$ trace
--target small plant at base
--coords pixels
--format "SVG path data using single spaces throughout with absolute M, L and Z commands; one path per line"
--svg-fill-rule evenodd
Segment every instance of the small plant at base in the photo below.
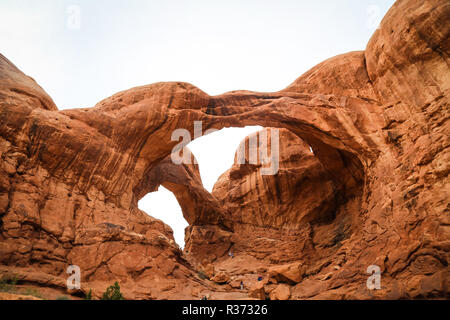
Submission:
M 0 280 L 0 291 L 3 292 L 15 291 L 16 290 L 16 286 L 18 279 L 16 275 L 3 275 L 1 279 Z
M 84 300 L 92 300 L 92 289 L 90 289 L 86 295 L 85 294 Z
M 101 300 L 124 300 L 124 299 L 120 291 L 120 287 L 117 281 L 112 286 L 108 287 L 106 291 L 104 292 Z
M 204 279 L 202 280 L 208 279 L 208 276 L 202 271 L 198 271 L 198 276 L 200 279 Z
M 32 288 L 25 288 L 25 291 L 23 293 L 24 295 L 28 295 L 33 296 L 38 298 L 42 298 L 42 296 L 40 292 L 36 289 Z

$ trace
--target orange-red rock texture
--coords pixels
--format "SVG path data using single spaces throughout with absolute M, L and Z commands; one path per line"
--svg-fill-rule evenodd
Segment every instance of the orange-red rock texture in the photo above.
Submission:
M 212 97 L 190 84 L 178 82 L 157 83 L 120 92 L 87 109 L 59 110 L 41 87 L 4 57 L 0 60 L 0 274 L 15 273 L 23 283 L 64 289 L 68 275 L 65 268 L 72 264 L 80 266 L 82 274 L 81 294 L 92 288 L 94 297 L 99 297 L 107 286 L 118 280 L 126 299 L 197 299 L 207 295 L 210 299 L 297 299 L 448 298 L 450 237 L 449 170 L 450 3 L 446 0 L 398 0 L 389 11 L 363 51 L 347 53 L 327 60 L 312 68 L 284 90 L 270 93 L 235 91 Z M 179 127 L 193 132 L 193 121 L 202 121 L 204 129 L 260 125 L 267 128 L 255 135 L 272 134 L 279 127 L 280 147 L 279 169 L 277 175 L 261 175 L 262 164 L 235 164 L 219 178 L 211 194 L 203 188 L 197 165 L 176 165 L 169 158 L 176 141 L 171 141 L 171 133 Z M 178 247 L 168 226 L 138 209 L 137 203 L 144 195 L 157 189 L 161 184 L 174 193 L 189 224 L 184 252 Z M 381 269 L 381 290 L 369 290 L 366 285 L 368 265 L 378 265 Z

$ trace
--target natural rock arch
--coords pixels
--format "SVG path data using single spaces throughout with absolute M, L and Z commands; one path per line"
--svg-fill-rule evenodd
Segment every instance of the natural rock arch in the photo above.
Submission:
M 320 225 L 295 235 L 292 242 L 285 242 L 287 248 L 299 243 L 297 256 L 285 257 L 276 253 L 268 258 L 270 264 L 280 264 L 294 260 L 303 262 L 305 280 L 293 289 L 291 298 L 370 298 L 375 295 L 389 298 L 446 296 L 448 273 L 448 166 L 449 24 L 450 8 L 445 0 L 398 0 L 389 11 L 363 52 L 354 52 L 332 58 L 314 67 L 285 89 L 274 93 L 235 91 L 212 97 L 190 84 L 178 82 L 153 84 L 124 91 L 102 101 L 92 108 L 58 111 L 51 99 L 31 78 L 26 76 L 4 57 L 0 56 L 0 219 L 0 271 L 33 267 L 37 273 L 25 273 L 26 280 L 63 287 L 66 264 L 77 264 L 84 270 L 83 281 L 96 286 L 97 278 L 102 283 L 94 292 L 102 293 L 111 279 L 128 280 L 123 289 L 128 296 L 141 298 L 198 297 L 203 289 L 214 291 L 214 287 L 195 278 L 196 269 L 192 268 L 174 243 L 167 226 L 141 212 L 137 207 L 138 198 L 152 189 L 147 177 L 170 153 L 176 142 L 170 140 L 171 132 L 179 127 L 193 131 L 192 121 L 203 121 L 203 129 L 257 124 L 266 127 L 285 128 L 303 139 L 311 146 L 333 183 L 345 197 L 356 193 L 361 199 L 360 206 L 350 208 L 353 225 L 357 226 L 348 238 L 341 240 L 339 226 L 331 230 Z M 385 288 L 375 293 L 367 292 L 365 271 L 372 263 L 381 267 Z M 192 224 L 205 223 L 205 215 L 192 215 Z M 162 278 L 172 289 L 153 287 Z M 266 252 L 256 252 L 255 260 L 264 261 Z M 331 236 L 325 244 L 319 239 Z M 289 238 L 284 234 L 280 234 L 280 240 Z M 320 288 L 312 292 L 307 288 Z

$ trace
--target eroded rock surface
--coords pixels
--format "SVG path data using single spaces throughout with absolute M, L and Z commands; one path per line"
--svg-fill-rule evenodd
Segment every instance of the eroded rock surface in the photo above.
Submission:
M 120 92 L 90 108 L 59 111 L 51 99 L 35 82 L 0 55 L 0 273 L 16 273 L 20 280 L 44 286 L 65 287 L 67 265 L 76 264 L 82 269 L 82 292 L 91 289 L 97 297 L 111 284 L 118 280 L 126 298 L 158 299 L 171 298 L 243 298 L 248 297 L 282 299 L 326 298 L 448 298 L 448 269 L 450 244 L 449 187 L 449 92 L 450 6 L 447 0 L 398 0 L 389 11 L 364 51 L 347 53 L 327 60 L 311 69 L 284 90 L 272 93 L 235 91 L 212 97 L 190 84 L 178 82 L 152 84 Z M 276 176 L 260 176 L 261 166 L 236 164 L 220 178 L 211 194 L 202 188 L 196 166 L 175 166 L 168 159 L 177 141 L 171 141 L 171 133 L 178 128 L 194 131 L 193 121 L 202 121 L 203 129 L 253 125 L 280 129 L 280 170 Z M 185 253 L 175 244 L 170 228 L 137 208 L 138 199 L 163 184 L 174 192 L 190 225 L 186 233 Z M 379 265 L 382 273 L 382 289 L 369 291 L 366 286 L 368 265 Z

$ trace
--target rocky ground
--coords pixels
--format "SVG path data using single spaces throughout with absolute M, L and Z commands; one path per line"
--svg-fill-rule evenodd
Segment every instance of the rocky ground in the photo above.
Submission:
M 95 299 L 117 280 L 126 299 L 282 299 L 379 299 L 448 298 L 450 237 L 449 172 L 449 94 L 450 4 L 445 0 L 399 0 L 393 5 L 368 43 L 365 51 L 351 52 L 326 60 L 305 73 L 285 89 L 270 93 L 235 91 L 212 97 L 190 84 L 179 82 L 157 83 L 120 92 L 100 102 L 92 108 L 61 110 L 35 81 L 21 72 L 6 57 L 0 57 L 0 274 L 4 282 L 14 278 L 18 285 L 41 289 L 44 298 L 55 299 L 64 294 L 81 299 L 90 289 Z M 277 175 L 261 175 L 266 167 L 263 163 L 240 164 L 236 155 L 235 164 L 219 178 L 211 194 L 203 188 L 197 164 L 176 165 L 169 159 L 177 142 L 170 140 L 173 130 L 184 127 L 193 134 L 193 121 L 202 121 L 203 129 L 260 125 L 267 128 L 255 135 L 257 140 L 279 128 L 279 169 Z M 137 208 L 137 202 L 161 185 L 174 192 L 188 225 L 184 252 L 175 244 L 171 228 Z M 81 290 L 66 291 L 66 267 L 77 264 L 81 270 Z M 382 288 L 370 291 L 366 285 L 369 265 L 380 266 Z M 20 293 L 5 292 L 0 299 L 21 298 Z M 249 146 L 255 137 L 249 136 L 243 143 Z

